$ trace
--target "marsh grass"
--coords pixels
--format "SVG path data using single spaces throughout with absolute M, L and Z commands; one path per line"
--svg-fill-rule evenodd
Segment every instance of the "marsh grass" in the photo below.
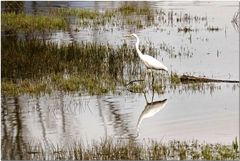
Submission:
M 133 80 L 145 77 L 146 71 L 144 66 L 132 47 L 130 47 L 125 44 L 114 46 L 92 42 L 70 43 L 66 45 L 59 45 L 55 43 L 37 40 L 28 41 L 22 40 L 14 40 L 14 41 L 6 39 L 2 43 L 2 67 L 1 71 L 2 85 L 2 93 L 8 95 L 19 95 L 25 93 L 34 94 L 49 93 L 56 90 L 68 92 L 74 92 L 78 91 L 81 94 L 87 93 L 91 95 L 96 95 L 105 94 L 111 92 L 116 92 L 117 87 L 124 87 L 129 82 Z M 165 75 L 155 78 L 155 81 L 151 88 L 160 94 L 165 92 L 167 88 L 164 84 L 170 84 L 171 89 L 202 91 L 209 89 L 213 92 L 217 88 L 215 84 L 193 83 L 188 83 L 187 85 L 183 85 L 180 81 L 180 75 L 176 73 L 172 72 L 169 76 Z M 128 88 L 133 92 L 140 92 L 145 89 L 145 85 L 143 83 L 137 84 L 136 83 Z M 140 46 L 147 51 L 151 51 L 153 57 L 157 55 L 159 51 L 152 49 L 151 45 L 148 47 Z
M 94 27 L 95 29 L 106 25 L 107 23 L 109 28 L 109 24 L 115 24 L 113 25 L 123 26 L 127 25 L 136 26 L 137 29 L 141 29 L 143 28 L 143 24 L 145 24 L 145 21 L 153 21 L 154 17 L 154 16 L 148 7 L 137 7 L 129 5 L 122 5 L 117 9 L 111 10 L 107 10 L 103 12 L 96 11 L 83 9 L 68 9 L 64 8 L 56 9 L 51 9 L 49 13 L 52 15 L 64 17 L 66 18 L 70 16 L 74 17 L 78 19 L 78 24 L 82 27 Z M 132 15 L 137 16 L 142 20 L 133 20 L 125 17 L 128 16 L 134 16 Z
M 234 14 L 231 22 L 232 22 L 234 28 L 238 31 L 239 31 L 239 26 L 240 24 L 239 25 L 240 20 L 239 19 L 240 15 L 239 17 L 240 13 L 239 12 L 240 10 L 236 11 Z
M 142 20 L 135 20 L 127 19 L 127 24 L 130 25 L 136 25 L 137 29 L 142 29 L 144 27 L 141 21 Z
M 117 11 L 118 11 L 123 14 L 126 15 L 132 14 L 141 15 L 150 15 L 151 13 L 151 12 L 150 8 L 146 6 L 144 7 L 137 7 L 134 5 L 124 4 L 118 8 Z
M 36 15 L 32 15 L 23 13 L 7 12 L 2 13 L 1 17 L 2 19 L 2 28 L 4 31 L 23 32 L 28 33 L 39 32 L 43 32 L 57 30 L 66 30 L 69 23 L 69 19 L 73 18 L 78 19 L 78 24 L 81 27 L 90 27 L 103 26 L 107 24 L 107 23 L 112 24 L 116 21 L 115 17 L 121 17 L 121 15 L 125 15 L 124 16 L 133 14 L 136 15 L 143 15 L 147 16 L 147 19 L 151 19 L 148 17 L 154 17 L 151 13 L 149 8 L 144 7 L 140 7 L 136 8 L 132 6 L 128 5 L 124 5 L 119 8 L 114 10 L 107 10 L 103 12 L 90 10 L 86 9 L 62 8 L 50 8 L 47 13 L 39 13 Z M 133 21 L 130 23 L 124 23 L 130 25 L 135 25 L 139 29 L 144 27 L 139 21 Z M 118 21 L 119 25 L 123 22 L 119 22 Z
M 221 29 L 219 27 L 209 26 L 207 28 L 208 31 L 219 31 Z
M 185 33 L 193 31 L 194 30 L 189 27 L 186 27 L 186 26 L 182 28 L 178 28 L 178 32 L 184 32 Z
M 79 18 L 86 19 L 94 19 L 98 17 L 99 15 L 100 17 L 100 13 L 96 11 L 84 9 L 67 8 L 58 8 L 52 9 L 52 7 L 49 11 L 49 14 L 52 15 L 63 17 L 68 16 L 75 16 Z
M 181 80 L 179 75 L 175 72 L 171 72 L 170 77 L 171 84 L 177 84 L 181 83 Z
M 40 40 L 32 41 L 23 41 L 13 41 L 9 44 L 6 40 L 2 44 L 3 53 L 2 54 L 2 91 L 7 94 L 14 95 L 24 93 L 39 93 L 53 90 L 74 91 L 86 91 L 91 94 L 107 93 L 109 90 L 114 91 L 115 87 L 126 81 L 126 73 L 124 75 L 124 69 L 126 65 L 130 66 L 134 64 L 135 67 L 139 62 L 138 57 L 135 56 L 133 49 L 129 48 L 125 45 L 114 47 L 107 45 L 86 42 L 78 43 L 72 43 L 65 45 L 58 46 L 56 43 L 39 41 Z M 126 72 L 132 72 L 133 69 Z
M 18 32 L 22 32 L 27 33 L 39 31 L 37 32 L 44 32 L 56 30 L 65 29 L 66 27 L 66 23 L 64 19 L 60 17 L 58 17 L 47 15 L 49 16 L 43 15 L 31 15 L 23 13 L 17 13 L 17 14 L 14 12 L 7 12 L 1 14 L 1 24 L 2 30 L 7 31 Z
M 139 62 L 138 58 L 135 54 L 134 48 L 130 48 L 125 45 L 122 45 L 115 47 L 108 45 L 93 43 L 89 42 L 73 43 L 66 45 L 62 45 L 58 46 L 58 44 L 52 42 L 34 41 L 11 41 L 10 43 L 6 40 L 2 42 L 2 50 L 4 51 L 2 54 L 3 65 L 2 72 L 2 78 L 16 79 L 33 78 L 38 78 L 48 74 L 55 73 L 63 72 L 66 70 L 72 73 L 77 72 L 87 72 L 88 75 L 95 74 L 97 78 L 99 74 L 107 74 L 104 72 L 108 72 L 112 75 L 117 77 L 122 71 L 125 64 L 128 63 Z
M 35 144 L 25 143 L 23 147 L 19 150 L 21 153 L 22 159 L 31 160 L 39 159 L 44 160 L 54 160 L 59 159 L 64 160 L 68 159 L 75 160 L 138 160 L 180 160 L 222 160 L 239 160 L 239 151 L 230 145 L 200 143 L 196 140 L 188 141 L 179 141 L 175 140 L 164 143 L 150 139 L 146 140 L 142 142 L 138 142 L 129 140 L 122 140 L 110 138 L 106 139 L 102 139 L 101 141 L 93 141 L 89 144 L 83 144 L 80 142 L 76 142 L 67 146 L 54 145 L 50 145 L 47 152 L 46 147 L 40 144 Z M 5 153 L 2 157 L 2 159 L 17 159 L 20 154 L 16 150 L 12 149 L 6 150 L 7 147 L 3 147 L 2 152 L 12 153 L 16 155 L 9 155 Z
M 46 93 L 50 94 L 55 91 L 62 91 L 68 93 L 76 93 L 76 91 L 79 95 L 83 95 L 87 94 L 92 95 L 103 95 L 109 93 L 117 93 L 117 89 L 121 86 L 125 88 L 130 92 L 135 93 L 144 93 L 148 87 L 146 84 L 148 84 L 148 80 L 144 83 L 134 83 L 127 86 L 122 82 L 118 80 L 113 79 L 113 77 L 104 75 L 100 75 L 98 78 L 92 75 L 87 75 L 86 73 L 78 74 L 71 74 L 66 77 L 64 74 L 59 73 L 57 74 L 51 74 L 47 76 L 37 80 L 27 79 L 22 80 L 20 79 L 14 81 L 2 80 L 2 94 L 10 96 L 17 96 L 23 94 L 36 95 L 40 95 Z M 182 84 L 179 80 L 179 76 L 175 75 L 168 78 L 167 76 L 164 81 L 158 80 L 151 85 L 150 89 L 155 91 L 156 93 L 161 94 L 165 93 L 170 88 L 171 90 L 178 91 L 179 93 L 192 91 L 194 93 L 198 92 L 203 93 L 210 92 L 211 95 L 215 90 L 221 90 L 221 85 L 216 84 L 212 83 L 194 83 Z M 170 86 L 166 85 L 170 79 Z M 170 78 L 174 77 L 176 78 Z M 161 83 L 164 82 L 164 84 Z
M 136 7 L 135 5 L 125 4 L 124 4 L 119 7 L 120 8 L 109 10 L 105 10 L 107 11 L 102 12 L 91 10 L 86 9 L 68 8 L 51 8 L 49 11 L 50 14 L 58 16 L 75 16 L 84 19 L 93 19 L 98 18 L 101 16 L 103 18 L 110 18 L 115 17 L 118 13 L 126 15 L 147 15 L 151 14 L 151 11 L 149 7 L 148 6 L 142 7 L 140 6 Z
M 84 28 L 96 29 L 100 30 L 102 28 L 106 29 L 110 29 L 116 27 L 124 28 L 129 26 L 134 27 L 138 29 L 142 29 L 146 26 L 159 26 L 171 24 L 175 23 L 180 25 L 182 23 L 190 23 L 194 21 L 207 21 L 207 18 L 195 16 L 177 12 L 153 9 L 147 6 L 137 6 L 134 4 L 123 4 L 118 8 L 114 9 L 110 9 L 103 11 L 98 11 L 86 9 L 78 8 L 50 8 L 45 12 L 39 12 L 35 15 L 28 14 L 22 13 L 10 12 L 3 12 L 1 18 L 2 18 L 1 22 L 2 30 L 4 31 L 21 32 L 30 34 L 38 32 L 43 33 L 50 32 L 54 32 L 57 30 L 63 30 L 76 31 L 80 30 Z M 188 32 L 193 30 L 185 27 L 186 28 L 179 28 L 179 32 L 180 31 Z M 78 30 L 71 28 L 71 24 L 77 25 Z

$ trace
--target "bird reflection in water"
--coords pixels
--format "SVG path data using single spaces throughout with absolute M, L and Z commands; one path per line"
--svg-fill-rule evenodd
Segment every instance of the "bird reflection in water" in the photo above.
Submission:
M 164 100 L 156 101 L 149 103 L 147 101 L 147 103 L 144 109 L 139 117 L 137 124 L 137 129 L 139 129 L 140 125 L 145 118 L 149 118 L 152 117 L 160 111 L 165 107 L 167 103 L 167 99 L 162 99 Z
M 143 111 L 141 113 L 138 119 L 136 129 L 137 127 L 136 131 L 137 133 L 136 137 L 140 136 L 139 135 L 139 132 L 140 126 L 142 122 L 145 118 L 149 118 L 154 116 L 155 115 L 165 107 L 167 103 L 167 99 L 160 100 L 156 101 L 152 101 L 154 100 L 154 92 L 155 94 L 153 86 L 154 82 L 154 77 L 153 75 L 152 84 L 152 95 L 151 102 L 148 102 L 146 94 L 146 91 L 141 92 L 143 93 L 145 98 L 146 104 Z
M 156 101 L 154 101 L 154 96 L 155 92 L 154 85 L 154 75 L 152 75 L 152 82 L 150 84 L 151 87 L 147 88 L 146 87 L 142 90 L 141 91 L 137 91 L 131 90 L 130 86 L 132 86 L 137 82 L 141 82 L 145 80 L 135 80 L 128 83 L 126 87 L 128 88 L 126 89 L 132 93 L 143 93 L 146 103 L 146 104 L 138 119 L 136 129 L 135 139 L 136 138 L 139 136 L 139 132 L 140 126 L 142 122 L 145 118 L 149 118 L 154 116 L 155 115 L 165 107 L 167 103 L 167 99 L 160 100 Z M 150 103 L 147 98 L 146 93 L 151 93 L 152 90 L 151 99 Z
M 146 94 L 144 93 L 145 98 L 146 100 L 146 104 L 143 111 L 141 113 L 138 119 L 136 129 L 136 136 L 137 138 L 140 134 L 139 135 L 140 126 L 143 120 L 147 118 L 153 117 L 155 115 L 165 107 L 167 103 L 167 99 L 165 99 L 157 101 L 153 101 L 153 96 L 152 98 L 152 101 L 150 102 L 147 101 Z

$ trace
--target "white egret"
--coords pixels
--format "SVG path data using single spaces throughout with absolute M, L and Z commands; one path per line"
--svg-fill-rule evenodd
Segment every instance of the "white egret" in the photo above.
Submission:
M 136 133 L 137 131 L 136 137 L 140 136 L 139 135 L 140 126 L 143 120 L 147 118 L 153 117 L 155 115 L 165 107 L 167 103 L 167 99 L 162 100 L 149 103 L 147 101 L 147 103 L 144 109 L 138 119 L 137 125 L 136 128 Z
M 147 103 L 144 109 L 139 117 L 137 125 L 138 130 L 137 128 L 138 131 L 140 126 L 140 125 L 143 120 L 143 119 L 152 117 L 153 116 L 163 109 L 166 105 L 167 103 L 167 99 L 162 100 L 153 102 Z
M 152 78 L 152 85 L 154 81 L 153 70 L 153 69 L 156 70 L 162 70 L 168 72 L 168 68 L 163 64 L 155 58 L 149 55 L 143 54 L 142 53 L 139 49 L 139 40 L 138 36 L 134 33 L 127 36 L 128 37 L 135 37 L 137 40 L 135 45 L 138 55 L 140 58 L 144 63 L 148 70 L 151 70 Z
M 131 34 L 127 37 L 134 37 L 138 40 L 137 41 L 135 45 L 138 55 L 140 58 L 144 63 L 148 70 L 149 68 L 152 72 L 152 69 L 157 70 L 162 70 L 168 72 L 168 68 L 159 61 L 153 57 L 149 55 L 143 54 L 142 53 L 139 49 L 139 39 L 137 35 L 133 33 L 134 34 Z

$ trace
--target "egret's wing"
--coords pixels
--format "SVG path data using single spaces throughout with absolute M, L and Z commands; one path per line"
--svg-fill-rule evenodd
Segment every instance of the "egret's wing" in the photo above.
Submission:
M 162 68 L 162 70 L 166 70 L 166 71 L 168 70 L 166 66 L 164 65 L 159 61 L 153 57 L 148 55 L 143 55 L 142 59 L 145 65 L 149 68 L 161 70 Z

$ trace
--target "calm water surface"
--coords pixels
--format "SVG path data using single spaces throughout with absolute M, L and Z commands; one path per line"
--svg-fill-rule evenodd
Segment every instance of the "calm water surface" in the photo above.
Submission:
M 16 143 L 32 142 L 47 145 L 51 144 L 58 145 L 66 145 L 77 140 L 80 140 L 86 143 L 94 139 L 98 140 L 105 137 L 112 136 L 115 138 L 132 139 L 141 140 L 150 138 L 158 140 L 166 141 L 174 139 L 183 140 L 188 140 L 197 139 L 203 141 L 214 143 L 218 142 L 230 144 L 234 137 L 239 137 L 239 86 L 235 84 L 214 84 L 220 88 L 213 90 L 207 88 L 203 91 L 186 90 L 180 89 L 174 90 L 170 89 L 164 94 L 159 95 L 155 93 L 153 103 L 147 105 L 146 100 L 143 94 L 139 94 L 131 93 L 124 88 L 120 95 L 110 93 L 103 96 L 90 96 L 86 95 L 82 96 L 78 92 L 72 93 L 65 93 L 56 91 L 51 94 L 43 94 L 37 97 L 33 97 L 26 94 L 19 97 L 10 97 L 2 96 L 2 142 L 7 142 L 7 139 L 10 135 Z M 239 76 L 239 61 L 238 32 L 233 26 L 231 22 L 233 16 L 238 8 L 237 3 L 220 3 L 196 2 L 184 3 L 150 2 L 146 4 L 153 9 L 162 9 L 168 11 L 173 11 L 180 14 L 185 14 L 207 17 L 207 20 L 196 22 L 187 22 L 167 24 L 159 22 L 155 25 L 141 29 L 137 29 L 130 26 L 123 28 L 117 26 L 112 28 L 112 30 L 96 30 L 88 28 L 75 32 L 73 37 L 67 32 L 57 32 L 52 35 L 50 40 L 60 43 L 68 43 L 72 41 L 94 41 L 116 45 L 124 43 L 134 46 L 134 41 L 128 40 L 124 40 L 122 36 L 130 32 L 136 32 L 139 36 L 142 44 L 152 45 L 161 52 L 157 57 L 171 70 L 180 74 L 185 73 L 190 73 L 196 75 L 204 75 L 211 78 L 228 79 L 233 79 L 238 80 Z M 32 6 L 31 2 L 26 2 L 25 7 L 26 12 L 32 12 L 38 10 L 44 10 L 49 5 L 57 7 L 61 6 L 65 6 L 78 8 L 82 7 L 94 10 L 102 10 L 116 8 L 120 6 L 120 2 L 100 2 L 38 3 Z M 165 43 L 178 57 L 172 57 L 165 51 L 160 49 L 161 44 Z M 178 28 L 184 27 L 187 26 L 198 30 L 190 32 L 178 32 Z M 219 27 L 220 31 L 207 31 L 207 26 Z M 152 93 L 151 91 L 147 93 L 148 102 L 151 102 Z M 182 56 L 177 55 L 181 52 Z M 142 2 L 140 6 L 145 4 Z
M 239 131 L 238 126 L 238 90 L 232 90 L 231 86 L 223 84 L 220 89 L 216 90 L 211 94 L 209 89 L 204 92 L 197 92 L 193 93 L 189 92 L 170 92 L 161 96 L 157 94 L 154 98 L 154 102 L 160 101 L 167 99 L 164 106 L 160 103 L 154 107 L 146 107 L 146 102 L 143 94 L 130 94 L 126 92 L 126 95 L 118 96 L 114 95 L 98 96 L 80 96 L 77 94 L 65 94 L 57 92 L 50 95 L 45 95 L 37 98 L 25 95 L 17 98 L 2 98 L 4 106 L 3 111 L 6 120 L 3 124 L 2 128 L 6 128 L 6 134 L 2 132 L 2 135 L 8 135 L 15 131 L 21 130 L 21 134 L 24 141 L 60 144 L 68 143 L 75 140 L 79 140 L 91 142 L 92 139 L 100 139 L 109 136 L 113 136 L 117 138 L 129 138 L 136 139 L 151 138 L 166 141 L 173 139 L 185 140 L 198 139 L 201 141 L 225 143 L 231 143 L 232 139 L 237 136 Z M 151 99 L 152 95 L 150 92 L 147 96 L 149 102 Z M 18 129 L 20 125 L 21 129 Z

